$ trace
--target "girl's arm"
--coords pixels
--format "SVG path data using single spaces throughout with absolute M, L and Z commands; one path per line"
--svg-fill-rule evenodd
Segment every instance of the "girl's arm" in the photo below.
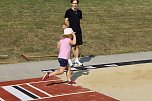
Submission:
M 57 44 L 57 48 L 60 48 L 60 42 L 58 40 Z
M 73 45 L 77 44 L 76 43 L 76 39 L 75 32 L 72 33 L 73 36 L 73 40 L 70 40 L 70 44 Z
M 64 24 L 65 22 L 66 27 L 69 27 L 70 24 L 68 18 L 65 18 Z

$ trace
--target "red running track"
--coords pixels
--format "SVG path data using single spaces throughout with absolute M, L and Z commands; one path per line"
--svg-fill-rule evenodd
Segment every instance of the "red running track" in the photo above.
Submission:
M 27 100 L 46 101 L 118 101 L 118 100 L 105 95 L 88 89 L 78 86 L 68 85 L 67 83 L 56 77 L 52 77 L 52 78 L 46 81 L 41 81 L 41 78 L 36 78 L 21 80 L 12 81 L 0 82 L 0 101 L 14 101 Z

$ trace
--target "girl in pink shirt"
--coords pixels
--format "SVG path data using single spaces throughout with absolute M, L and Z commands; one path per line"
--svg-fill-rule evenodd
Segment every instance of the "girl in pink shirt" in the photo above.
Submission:
M 70 67 L 68 63 L 68 59 L 70 58 L 71 45 L 75 45 L 76 43 L 76 39 L 75 32 L 73 32 L 72 28 L 65 28 L 64 31 L 64 35 L 63 33 L 62 37 L 58 43 L 57 48 L 59 48 L 59 52 L 58 59 L 60 66 L 60 68 L 51 73 L 49 72 L 48 72 L 43 76 L 42 80 L 45 80 L 50 77 L 54 75 L 60 75 L 64 73 L 64 70 L 68 70 L 66 72 L 67 80 L 69 84 L 73 84 L 75 82 L 71 81 L 71 74 Z

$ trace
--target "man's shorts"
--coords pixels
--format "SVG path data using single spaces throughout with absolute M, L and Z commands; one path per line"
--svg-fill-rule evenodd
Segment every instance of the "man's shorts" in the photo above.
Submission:
M 68 64 L 68 60 L 60 58 L 58 58 L 58 61 L 61 67 L 66 67 Z
M 71 45 L 73 46 L 82 45 L 83 44 L 82 37 L 82 33 L 75 33 L 76 37 L 76 44 L 75 45 Z

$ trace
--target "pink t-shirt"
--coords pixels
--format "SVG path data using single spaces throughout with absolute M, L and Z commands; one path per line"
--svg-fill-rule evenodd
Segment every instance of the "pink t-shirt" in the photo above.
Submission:
M 64 38 L 60 40 L 60 43 L 59 54 L 58 58 L 69 59 L 70 55 L 71 45 L 70 44 L 70 40 L 72 39 L 68 38 Z

